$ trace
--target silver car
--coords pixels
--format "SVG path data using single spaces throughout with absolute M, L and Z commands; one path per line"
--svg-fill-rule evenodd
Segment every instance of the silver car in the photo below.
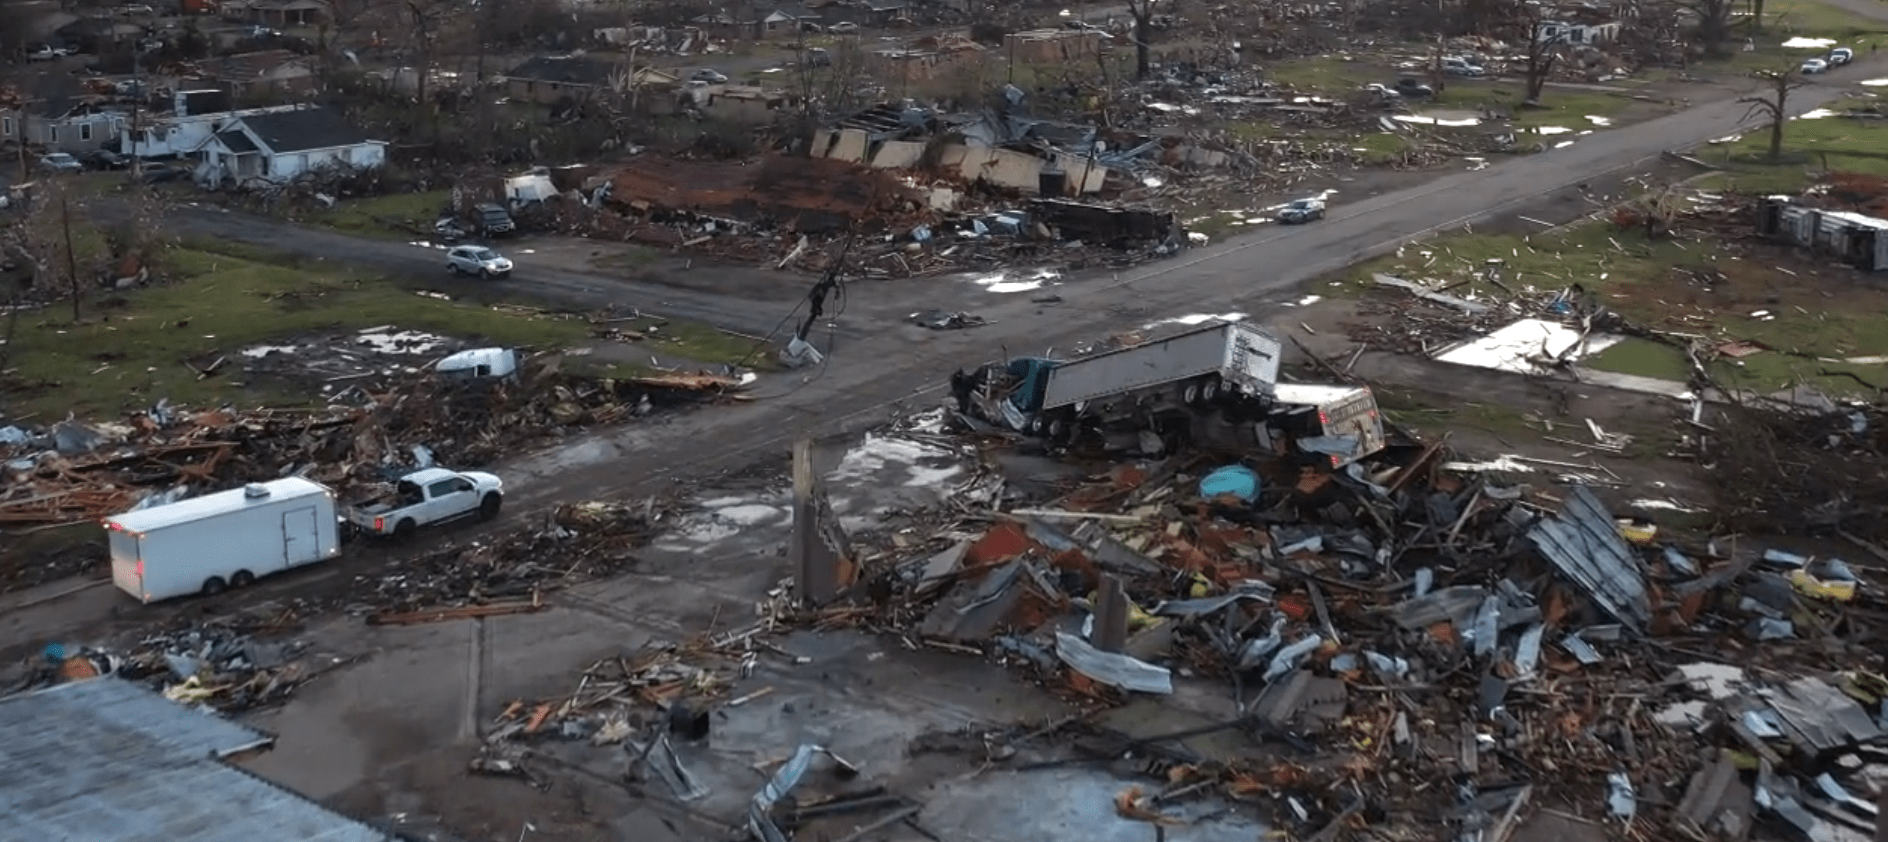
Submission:
M 489 248 L 482 246 L 469 245 L 455 247 L 447 251 L 447 270 L 456 275 L 474 275 L 485 278 L 501 278 L 509 276 L 513 268 L 512 262 Z

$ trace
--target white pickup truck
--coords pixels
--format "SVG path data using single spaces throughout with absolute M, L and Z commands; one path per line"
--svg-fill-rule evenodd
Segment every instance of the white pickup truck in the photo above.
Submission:
M 419 527 L 470 516 L 488 520 L 498 515 L 502 502 L 502 482 L 496 475 L 480 472 L 459 472 L 436 467 L 417 470 L 399 477 L 392 493 L 382 498 L 346 508 L 345 518 L 360 532 L 402 540 L 410 537 Z

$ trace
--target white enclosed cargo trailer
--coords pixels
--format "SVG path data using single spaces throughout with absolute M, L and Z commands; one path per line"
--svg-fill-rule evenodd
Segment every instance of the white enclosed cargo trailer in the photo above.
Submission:
M 331 489 L 303 478 L 287 478 L 110 517 L 106 520 L 114 583 L 145 603 L 198 593 L 211 594 L 248 584 L 259 577 L 334 558 L 341 552 L 336 503 Z

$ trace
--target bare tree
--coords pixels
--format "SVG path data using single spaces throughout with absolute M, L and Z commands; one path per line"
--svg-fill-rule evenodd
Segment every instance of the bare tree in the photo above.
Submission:
M 1525 93 L 1523 105 L 1539 105 L 1545 86 L 1562 56 L 1562 48 L 1567 42 L 1567 34 L 1562 30 L 1547 32 L 1548 17 L 1544 6 L 1534 2 L 1520 2 L 1510 11 L 1512 40 L 1519 40 L 1527 45 L 1525 57 Z
M 1758 71 L 1752 75 L 1766 81 L 1771 89 L 1769 95 L 1756 95 L 1739 98 L 1739 102 L 1748 103 L 1750 107 L 1745 119 L 1761 115 L 1770 120 L 1770 141 L 1768 155 L 1771 160 L 1781 158 L 1784 128 L 1788 120 L 1786 108 L 1789 93 L 1803 84 L 1788 70 L 1778 71 Z
M 1723 46 L 1729 35 L 1732 14 L 1736 0 L 1679 0 L 1679 4 L 1697 16 L 1697 22 L 1694 34 L 1697 42 L 1708 56 L 1720 56 L 1724 53 Z
M 1150 43 L 1151 45 L 1153 8 L 1156 0 L 1129 0 L 1127 7 L 1129 13 L 1133 20 L 1132 36 L 1136 52 L 1136 80 L 1145 80 L 1151 73 Z

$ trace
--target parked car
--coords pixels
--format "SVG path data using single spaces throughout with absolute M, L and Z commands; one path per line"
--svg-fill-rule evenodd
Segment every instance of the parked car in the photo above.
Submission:
M 120 7 L 118 11 L 121 15 L 132 16 L 154 16 L 156 12 L 155 8 L 147 4 L 129 4 Z
M 1843 47 L 1839 47 L 1831 50 L 1827 58 L 1827 63 L 1833 67 L 1848 65 L 1854 60 L 1854 53 L 1851 48 Z
M 1442 67 L 1444 72 L 1450 75 L 1469 77 L 1480 77 L 1486 75 L 1485 69 L 1481 66 L 1470 62 L 1467 58 L 1456 56 L 1442 58 Z
M 1828 62 L 1823 59 L 1817 58 L 1813 58 L 1805 61 L 1801 65 L 1800 70 L 1803 74 L 1810 75 L 1821 74 L 1827 72 L 1830 66 Z
M 1407 98 L 1422 98 L 1433 97 L 1435 92 L 1430 86 L 1413 77 L 1402 77 L 1397 80 L 1393 89 L 1400 95 Z
M 447 252 L 447 270 L 453 274 L 476 275 L 485 278 L 502 278 L 508 276 L 513 268 L 513 263 L 488 247 L 474 245 L 455 246 Z
M 859 25 L 854 22 L 847 21 L 845 22 L 835 23 L 828 28 L 828 32 L 835 34 L 848 34 L 857 33 L 860 29 Z
M 729 77 L 715 70 L 707 68 L 696 70 L 690 77 L 690 81 L 700 81 L 715 84 L 721 84 L 729 81 Z
M 108 170 L 117 170 L 124 169 L 128 164 L 128 160 L 112 150 L 100 148 L 87 153 L 83 158 L 83 163 L 95 169 Z
M 828 67 L 832 65 L 832 59 L 830 54 L 826 49 L 815 47 L 809 48 L 806 52 L 806 62 L 809 67 Z
M 50 153 L 42 157 L 39 162 L 40 167 L 53 173 L 69 173 L 82 171 L 84 167 L 80 161 L 68 153 L 59 152 L 57 153 Z
M 479 230 L 488 237 L 507 234 L 516 230 L 516 224 L 506 209 L 500 205 L 487 203 L 478 205 L 474 208 Z
M 51 45 L 41 44 L 31 49 L 28 54 L 29 61 L 48 61 L 71 55 L 73 51 L 64 47 L 56 47 Z
M 144 164 L 141 169 L 140 179 L 147 184 L 154 184 L 185 180 L 189 177 L 189 170 L 182 167 L 160 164 Z
M 1323 218 L 1326 207 L 1325 203 L 1322 199 L 1314 198 L 1302 198 L 1289 203 L 1279 210 L 1276 216 L 1277 221 L 1284 224 L 1300 224 Z
M 468 236 L 472 233 L 456 218 L 447 214 L 436 220 L 434 227 L 435 235 L 448 242 L 454 242 Z

